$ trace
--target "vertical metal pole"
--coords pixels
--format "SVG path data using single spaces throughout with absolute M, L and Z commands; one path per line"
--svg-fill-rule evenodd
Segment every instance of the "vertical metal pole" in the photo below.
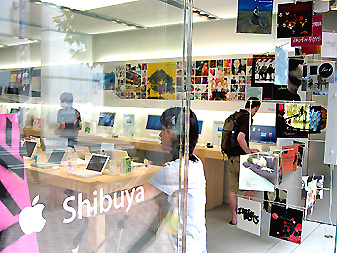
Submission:
M 185 132 L 184 149 L 184 153 L 181 162 L 182 168 L 183 170 L 180 176 L 184 178 L 183 185 L 183 190 L 181 198 L 181 211 L 182 222 L 181 237 L 182 239 L 181 252 L 184 253 L 186 252 L 186 236 L 187 214 L 187 203 L 188 179 L 189 157 L 189 139 L 190 117 L 191 77 L 192 55 L 192 29 L 193 7 L 193 0 L 184 0 L 184 34 L 183 57 L 183 74 L 185 69 L 185 59 L 186 61 L 186 75 L 187 76 L 183 75 L 185 80 L 183 80 L 184 84 L 186 80 L 186 98 L 182 100 L 182 111 L 184 107 L 185 109 L 185 113 L 181 112 L 184 117 L 181 117 L 181 120 L 184 120 L 185 125 L 185 129 L 181 129 Z M 185 100 L 185 107 L 184 105 L 184 100 Z

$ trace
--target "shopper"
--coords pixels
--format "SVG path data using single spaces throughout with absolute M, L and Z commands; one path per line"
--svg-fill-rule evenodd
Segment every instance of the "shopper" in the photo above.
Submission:
M 78 131 L 82 129 L 81 117 L 80 112 L 72 107 L 74 98 L 72 94 L 68 92 L 63 92 L 60 97 L 60 101 L 62 109 L 58 110 L 57 121 L 60 125 L 54 132 L 55 134 L 68 139 L 68 146 L 74 148 L 74 144 L 75 146 L 77 142 Z
M 240 159 L 240 155 L 249 154 L 260 151 L 258 149 L 249 149 L 249 117 L 252 117 L 256 114 L 260 107 L 261 103 L 258 98 L 254 97 L 250 97 L 247 101 L 245 105 L 245 109 L 241 109 L 240 112 L 243 114 L 237 120 L 237 128 L 238 134 L 237 139 L 240 146 L 242 149 L 232 156 L 228 156 L 228 160 L 229 184 L 229 202 L 232 215 L 232 220 L 228 223 L 235 226 L 237 222 L 237 197 L 236 195 L 239 191 L 239 181 Z M 245 196 L 250 197 L 256 197 L 257 191 L 248 190 L 245 194 Z
M 298 90 L 302 83 L 303 71 L 303 65 L 304 60 L 302 59 L 293 58 L 289 58 L 289 67 L 288 82 L 287 89 L 282 89 L 278 91 L 275 95 L 275 100 L 299 101 L 301 101 L 301 98 L 298 93 Z

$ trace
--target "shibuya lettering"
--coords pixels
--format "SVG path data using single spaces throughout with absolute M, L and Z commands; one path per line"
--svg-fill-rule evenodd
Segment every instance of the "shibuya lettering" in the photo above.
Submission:
M 71 218 L 63 218 L 63 223 L 68 224 L 75 220 L 77 213 L 78 215 L 78 219 L 83 219 L 83 206 L 87 204 L 87 212 L 86 216 L 97 215 L 99 210 L 100 214 L 104 213 L 109 212 L 113 205 L 116 210 L 122 207 L 126 204 L 124 200 L 124 195 L 126 196 L 127 202 L 126 213 L 130 210 L 134 198 L 136 202 L 139 203 L 144 201 L 144 189 L 142 185 L 136 188 L 132 188 L 131 192 L 128 190 L 124 190 L 120 191 L 120 198 L 118 198 L 117 192 L 113 192 L 113 200 L 111 195 L 108 194 L 104 195 L 103 189 L 99 189 L 99 204 L 98 202 L 97 193 L 96 189 L 93 193 L 93 203 L 91 203 L 89 199 L 83 199 L 83 193 L 78 193 L 77 200 L 78 204 L 77 206 L 77 210 L 73 207 L 69 205 L 70 202 L 75 201 L 75 196 L 71 196 L 66 198 L 63 203 L 63 207 L 65 211 L 71 213 Z

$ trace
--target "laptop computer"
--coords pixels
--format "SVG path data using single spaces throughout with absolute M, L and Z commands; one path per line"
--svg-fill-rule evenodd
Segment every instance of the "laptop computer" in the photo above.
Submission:
M 25 158 L 29 159 L 33 158 L 34 155 L 37 147 L 37 142 L 35 141 L 29 140 L 25 140 L 23 144 L 20 148 L 20 154 Z
M 41 168 L 48 168 L 52 167 L 56 165 L 60 165 L 65 154 L 65 151 L 63 150 L 54 149 L 51 154 L 47 162 L 41 163 L 32 163 L 31 166 Z
M 109 156 L 97 154 L 92 154 L 90 159 L 85 169 L 81 170 L 73 171 L 68 171 L 68 174 L 78 176 L 84 178 L 86 178 L 101 175 L 106 165 L 109 160 Z

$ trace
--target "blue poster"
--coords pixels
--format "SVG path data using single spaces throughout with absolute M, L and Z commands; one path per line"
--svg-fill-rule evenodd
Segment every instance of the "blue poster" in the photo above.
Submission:
M 272 22 L 273 0 L 239 0 L 238 3 L 237 31 L 237 33 L 245 33 L 266 34 L 271 34 Z
M 275 66 L 275 84 L 278 85 L 287 85 L 288 83 L 288 65 L 289 67 L 288 58 L 288 51 L 280 47 L 276 47 L 275 52 L 276 52 L 275 61 L 276 61 Z

